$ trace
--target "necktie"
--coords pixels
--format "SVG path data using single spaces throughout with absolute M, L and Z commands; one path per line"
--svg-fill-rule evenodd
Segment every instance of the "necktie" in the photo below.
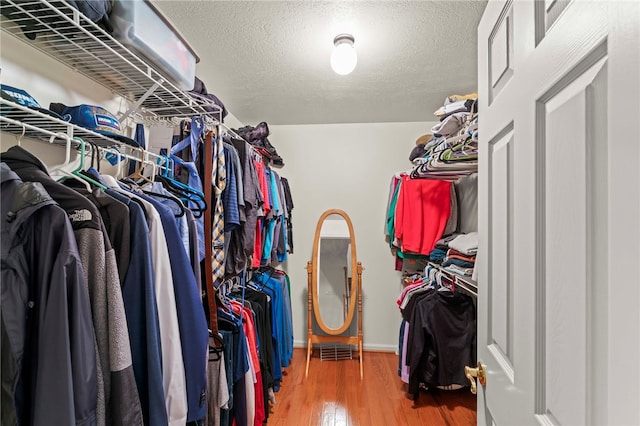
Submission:
M 225 263 L 224 242 L 224 208 L 222 200 L 222 193 L 226 186 L 226 166 L 223 147 L 223 141 L 221 137 L 218 137 L 215 147 L 214 156 L 215 163 L 214 174 L 211 181 L 214 182 L 215 206 L 212 224 L 212 262 L 213 284 L 215 289 L 218 289 L 224 280 L 224 275 L 225 271 L 224 267 Z

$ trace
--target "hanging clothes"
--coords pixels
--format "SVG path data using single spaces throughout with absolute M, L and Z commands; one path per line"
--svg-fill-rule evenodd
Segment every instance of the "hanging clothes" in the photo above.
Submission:
M 159 219 L 158 228 L 164 232 L 164 241 L 159 241 L 159 252 L 163 257 L 166 250 L 167 261 L 163 267 L 168 269 L 165 273 L 164 296 L 170 301 L 172 294 L 175 305 L 176 319 L 171 321 L 171 337 L 176 338 L 176 324 L 178 331 L 177 336 L 181 345 L 172 345 L 173 351 L 170 359 L 175 361 L 173 365 L 177 374 L 182 373 L 185 384 L 181 390 L 178 386 L 169 388 L 184 402 L 186 422 L 205 418 L 205 408 L 201 401 L 206 392 L 206 362 L 208 339 L 206 322 L 196 281 L 187 253 L 188 247 L 184 246 L 173 211 L 151 196 L 144 194 L 132 195 L 148 205 L 155 221 Z M 180 405 L 168 412 L 176 412 L 176 422 L 184 406 Z M 186 388 L 186 402 L 182 397 Z M 181 376 L 175 376 L 175 380 L 180 380 Z
M 397 200 L 395 216 L 395 238 L 399 241 L 401 250 L 407 252 L 428 255 L 434 247 L 437 240 L 442 237 L 450 214 L 451 182 L 425 179 L 412 179 L 405 174 L 402 178 L 401 188 Z
M 154 278 L 155 292 L 159 315 L 159 325 L 162 355 L 162 373 L 165 401 L 169 424 L 186 423 L 187 407 L 184 365 L 181 348 L 180 338 L 175 293 L 173 287 L 169 254 L 164 232 L 164 228 L 160 214 L 152 203 L 139 194 L 123 189 L 113 177 L 105 175 L 103 176 L 109 187 L 139 202 L 143 207 L 149 227 L 149 234 L 152 263 L 154 270 Z
M 2 160 L 24 180 L 41 183 L 46 190 L 65 209 L 73 227 L 88 288 L 91 302 L 96 345 L 99 358 L 97 419 L 102 422 L 109 418 L 130 418 L 142 421 L 141 408 L 131 360 L 128 331 L 126 325 L 125 314 L 115 253 L 107 237 L 99 211 L 88 199 L 72 189 L 51 179 L 42 163 L 33 155 L 19 146 L 14 146 L 2 155 Z M 112 394 L 125 399 L 111 401 Z
M 429 266 L 426 270 L 424 276 L 410 277 L 396 301 L 402 315 L 399 343 L 400 360 L 398 373 L 402 380 L 408 384 L 408 393 L 416 399 L 421 388 L 457 389 L 469 385 L 464 373 L 464 366 L 474 365 L 476 356 L 476 313 L 474 300 L 468 295 L 455 290 L 446 283 L 448 279 L 436 268 Z

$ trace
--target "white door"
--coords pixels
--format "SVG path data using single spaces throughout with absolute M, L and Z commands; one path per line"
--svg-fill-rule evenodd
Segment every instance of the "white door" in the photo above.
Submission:
M 478 29 L 479 103 L 480 121 L 478 311 L 478 358 L 487 370 L 486 386 L 478 388 L 478 424 L 501 425 L 547 424 L 576 425 L 640 425 L 640 1 L 501 0 L 489 2 Z

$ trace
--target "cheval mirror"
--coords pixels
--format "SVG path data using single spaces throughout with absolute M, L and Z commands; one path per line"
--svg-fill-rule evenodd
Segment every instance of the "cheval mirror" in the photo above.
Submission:
M 351 220 L 343 210 L 332 209 L 324 212 L 319 218 L 315 233 L 312 258 L 307 264 L 308 280 L 308 328 L 307 357 L 305 377 L 308 377 L 309 365 L 314 343 L 321 345 L 321 360 L 323 348 L 328 348 L 338 354 L 338 345 L 346 346 L 350 360 L 352 345 L 356 347 L 359 355 L 360 377 L 363 378 L 362 292 L 362 263 L 357 261 L 355 236 Z M 353 328 L 357 302 L 357 329 Z M 333 343 L 334 347 L 329 346 Z

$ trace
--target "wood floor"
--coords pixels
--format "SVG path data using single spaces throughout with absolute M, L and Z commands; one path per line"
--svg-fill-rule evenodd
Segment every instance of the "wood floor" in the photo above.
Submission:
M 398 357 L 394 353 L 364 352 L 364 379 L 360 381 L 358 360 L 321 361 L 316 349 L 309 368 L 309 377 L 305 379 L 306 349 L 296 348 L 291 366 L 287 367 L 280 391 L 276 393 L 276 404 L 272 406 L 267 426 L 296 426 L 300 425 L 321 426 L 384 426 L 407 425 L 476 425 L 476 398 L 467 388 L 457 391 L 422 392 L 415 402 L 407 396 L 407 385 L 402 383 L 397 373 Z

